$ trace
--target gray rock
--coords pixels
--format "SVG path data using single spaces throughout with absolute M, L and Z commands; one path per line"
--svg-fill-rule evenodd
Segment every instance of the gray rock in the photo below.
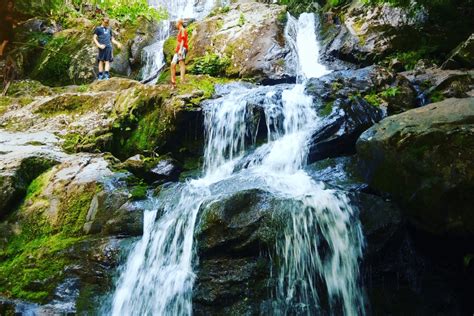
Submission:
M 449 58 L 442 64 L 441 69 L 460 69 L 465 68 L 469 69 L 474 68 L 474 32 L 467 40 L 454 49 L 451 53 Z
M 385 119 L 361 135 L 357 143 L 357 151 L 361 161 L 360 170 L 368 184 L 379 191 L 390 193 L 394 200 L 401 205 L 412 223 L 421 229 L 436 234 L 467 235 L 472 236 L 474 232 L 474 217 L 472 212 L 474 185 L 474 98 L 450 99 L 424 107 L 408 111 Z

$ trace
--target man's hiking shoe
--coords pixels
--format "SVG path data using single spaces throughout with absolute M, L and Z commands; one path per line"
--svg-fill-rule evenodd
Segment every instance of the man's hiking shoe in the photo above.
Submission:
M 103 79 L 104 80 L 109 80 L 110 79 L 110 75 L 108 74 L 104 74 Z
M 105 77 L 101 74 L 99 74 L 97 78 L 99 81 L 103 80 L 104 78 Z

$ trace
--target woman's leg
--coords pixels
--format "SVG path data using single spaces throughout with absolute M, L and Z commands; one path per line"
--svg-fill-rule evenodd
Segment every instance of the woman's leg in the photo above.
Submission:
M 176 84 L 176 63 L 171 63 L 171 82 L 172 84 Z
M 185 70 L 186 72 L 185 66 L 185 62 L 186 61 L 182 60 L 179 62 L 180 66 L 180 70 L 181 82 L 184 82 L 185 80 Z

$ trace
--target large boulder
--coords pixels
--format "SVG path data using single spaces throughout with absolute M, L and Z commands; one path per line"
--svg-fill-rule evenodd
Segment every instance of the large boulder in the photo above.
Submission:
M 261 303 L 269 298 L 268 294 L 271 290 L 269 282 L 271 278 L 270 273 L 270 259 L 266 252 L 273 249 L 283 218 L 277 215 L 277 210 L 281 209 L 281 203 L 292 202 L 272 196 L 269 192 L 256 189 L 227 194 L 216 200 L 211 200 L 204 203 L 201 208 L 200 221 L 196 235 L 199 259 L 199 265 L 193 300 L 195 313 L 200 315 L 215 314 L 251 314 L 258 313 L 261 309 Z
M 474 151 L 474 98 L 449 99 L 387 118 L 364 133 L 357 142 L 357 151 L 361 161 L 360 166 L 362 174 L 371 187 L 380 191 L 390 193 L 394 199 L 402 205 L 412 223 L 418 227 L 429 232 L 439 234 L 470 235 L 474 234 L 474 217 L 472 211 L 474 184 Z
M 397 7 L 387 4 L 373 6 L 364 4 L 358 1 L 354 1 L 347 11 L 343 11 L 342 23 L 340 18 L 331 19 L 324 36 L 324 47 L 323 51 L 326 57 L 331 57 L 354 63 L 366 65 L 383 58 L 399 49 L 406 50 L 419 44 L 416 40 L 422 37 L 419 28 L 425 21 L 427 17 L 425 12 L 421 11 L 413 13 L 409 9 Z
M 219 79 L 206 76 L 190 76 L 187 83 L 179 86 L 178 90 L 170 91 L 166 85 L 149 86 L 132 80 L 116 78 L 106 81 L 97 81 L 90 85 L 64 87 L 53 91 L 36 82 L 22 81 L 13 83 L 6 105 L 0 108 L 0 126 L 12 131 L 47 131 L 63 137 L 62 147 L 68 152 L 99 152 L 108 151 L 122 159 L 138 154 L 156 152 L 162 154 L 172 152 L 178 156 L 187 154 L 194 151 L 200 154 L 203 131 L 201 101 L 212 96 L 215 84 L 226 82 L 226 79 Z M 32 91 L 25 96 L 21 91 Z
M 0 218 L 4 217 L 13 211 L 17 205 L 25 195 L 28 187 L 33 180 L 41 174 L 64 159 L 65 155 L 61 153 L 55 145 L 59 142 L 59 139 L 53 135 L 48 133 L 20 133 L 14 134 L 2 131 L 0 131 Z
M 216 10 L 214 15 L 195 23 L 191 30 L 192 34 L 190 45 L 189 60 L 192 65 L 191 71 L 206 73 L 213 72 L 231 77 L 254 78 L 261 80 L 266 79 L 281 79 L 287 77 L 285 66 L 285 58 L 289 51 L 285 48 L 284 27 L 282 20 L 286 13 L 285 7 L 274 4 L 265 4 L 252 1 L 237 1 L 224 9 Z M 167 46 L 174 48 L 172 44 Z
M 474 68 L 474 32 L 465 42 L 461 43 L 458 47 L 453 50 L 447 60 L 442 64 L 441 69 L 456 69 L 465 68 L 469 69 Z
M 110 268 L 115 267 L 115 255 L 108 255 L 109 241 L 115 236 L 136 236 L 142 234 L 143 207 L 135 202 L 123 174 L 114 174 L 111 169 L 116 162 L 113 158 L 101 155 L 79 154 L 62 158 L 61 163 L 37 177 L 28 186 L 23 201 L 15 211 L 8 216 L 1 226 L 2 236 L 0 243 L 0 295 L 44 303 L 55 300 L 62 283 L 72 277 L 79 286 L 79 295 L 91 295 L 91 290 L 81 287 L 85 284 L 93 285 L 111 278 Z

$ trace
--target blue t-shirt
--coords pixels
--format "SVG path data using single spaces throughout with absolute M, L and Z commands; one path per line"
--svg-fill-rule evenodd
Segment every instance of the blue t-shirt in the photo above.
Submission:
M 112 31 L 110 28 L 102 27 L 104 26 L 100 26 L 95 29 L 94 34 L 97 35 L 99 43 L 110 47 L 112 46 L 112 40 L 113 34 L 112 36 Z

